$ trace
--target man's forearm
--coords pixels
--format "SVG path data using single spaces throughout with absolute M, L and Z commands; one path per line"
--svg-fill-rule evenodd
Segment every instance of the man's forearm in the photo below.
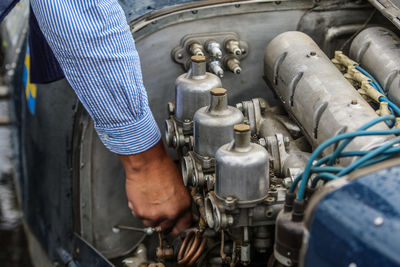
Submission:
M 96 130 L 105 146 L 115 153 L 125 155 L 140 153 L 154 146 L 160 139 L 160 133 L 149 107 L 146 93 L 143 83 L 138 54 L 124 14 L 117 0 L 72 0 L 68 1 L 56 0 L 31 0 L 31 4 L 41 29 L 58 60 L 69 82 L 76 92 L 79 98 L 94 120 Z

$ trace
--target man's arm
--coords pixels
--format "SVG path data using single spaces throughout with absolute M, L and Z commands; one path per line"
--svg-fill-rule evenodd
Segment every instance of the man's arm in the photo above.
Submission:
M 165 151 L 160 140 L 160 133 L 149 107 L 146 93 L 142 79 L 139 57 L 123 11 L 116 0 L 30 0 L 39 25 L 62 68 L 68 81 L 93 119 L 96 131 L 106 147 L 113 152 L 119 154 L 127 175 L 126 187 L 130 206 L 134 214 L 142 218 L 147 225 L 161 225 L 168 228 L 177 225 L 179 229 L 187 227 L 190 222 L 189 213 L 190 197 L 174 164 Z

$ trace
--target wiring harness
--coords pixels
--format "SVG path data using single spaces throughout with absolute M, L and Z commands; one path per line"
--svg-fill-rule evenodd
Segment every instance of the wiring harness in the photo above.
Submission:
M 289 193 L 294 193 L 298 187 L 296 201 L 303 201 L 307 187 L 315 188 L 319 181 L 328 181 L 335 180 L 348 174 L 357 169 L 381 162 L 395 156 L 400 152 L 400 120 L 395 116 L 400 116 L 400 108 L 388 99 L 379 83 L 364 69 L 357 63 L 347 57 L 340 51 L 335 51 L 335 58 L 331 60 L 341 71 L 345 73 L 344 76 L 355 86 L 359 88 L 358 91 L 363 97 L 369 101 L 373 101 L 379 104 L 379 110 L 376 111 L 379 117 L 367 123 L 354 132 L 341 134 L 327 140 L 315 149 L 306 165 L 304 171 L 294 181 L 289 189 Z M 395 137 L 381 146 L 368 151 L 343 151 L 353 139 L 362 136 L 371 136 L 373 135 L 394 135 Z M 358 157 L 347 167 L 337 166 L 338 160 L 347 157 Z M 368 130 L 373 126 L 384 121 L 388 125 L 389 130 L 380 131 L 374 130 Z M 338 145 L 332 154 L 321 157 L 324 150 L 333 145 Z

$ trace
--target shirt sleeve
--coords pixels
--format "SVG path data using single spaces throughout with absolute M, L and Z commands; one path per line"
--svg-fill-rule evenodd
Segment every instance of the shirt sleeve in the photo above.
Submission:
M 32 8 L 40 27 L 62 68 L 68 81 L 74 89 L 78 97 L 93 119 L 96 131 L 106 147 L 114 153 L 125 155 L 140 153 L 154 146 L 160 139 L 161 134 L 149 107 L 147 96 L 143 83 L 139 57 L 123 11 L 117 0 L 31 0 Z

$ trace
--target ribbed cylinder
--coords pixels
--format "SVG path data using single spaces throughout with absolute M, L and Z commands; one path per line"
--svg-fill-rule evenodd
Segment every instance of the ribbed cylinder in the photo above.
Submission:
M 316 147 L 328 139 L 345 132 L 353 132 L 366 123 L 378 117 L 376 113 L 347 80 L 343 76 L 343 75 L 310 37 L 300 32 L 285 32 L 274 38 L 267 47 L 264 59 L 264 72 L 270 83 L 290 114 L 294 116 L 305 131 L 306 136 L 312 145 Z M 353 151 L 367 150 L 381 145 L 390 137 L 374 136 L 355 138 L 345 149 Z M 371 128 L 375 130 L 387 130 L 388 128 L 385 123 L 381 123 Z M 325 150 L 326 154 L 331 153 L 334 147 Z M 340 163 L 344 165 L 350 164 L 349 160 Z
M 400 52 L 400 38 L 389 30 L 382 27 L 372 27 L 364 30 L 355 37 L 350 48 L 350 57 L 357 62 L 372 75 L 376 78 L 390 98 L 393 101 L 398 105 L 400 105 Z

